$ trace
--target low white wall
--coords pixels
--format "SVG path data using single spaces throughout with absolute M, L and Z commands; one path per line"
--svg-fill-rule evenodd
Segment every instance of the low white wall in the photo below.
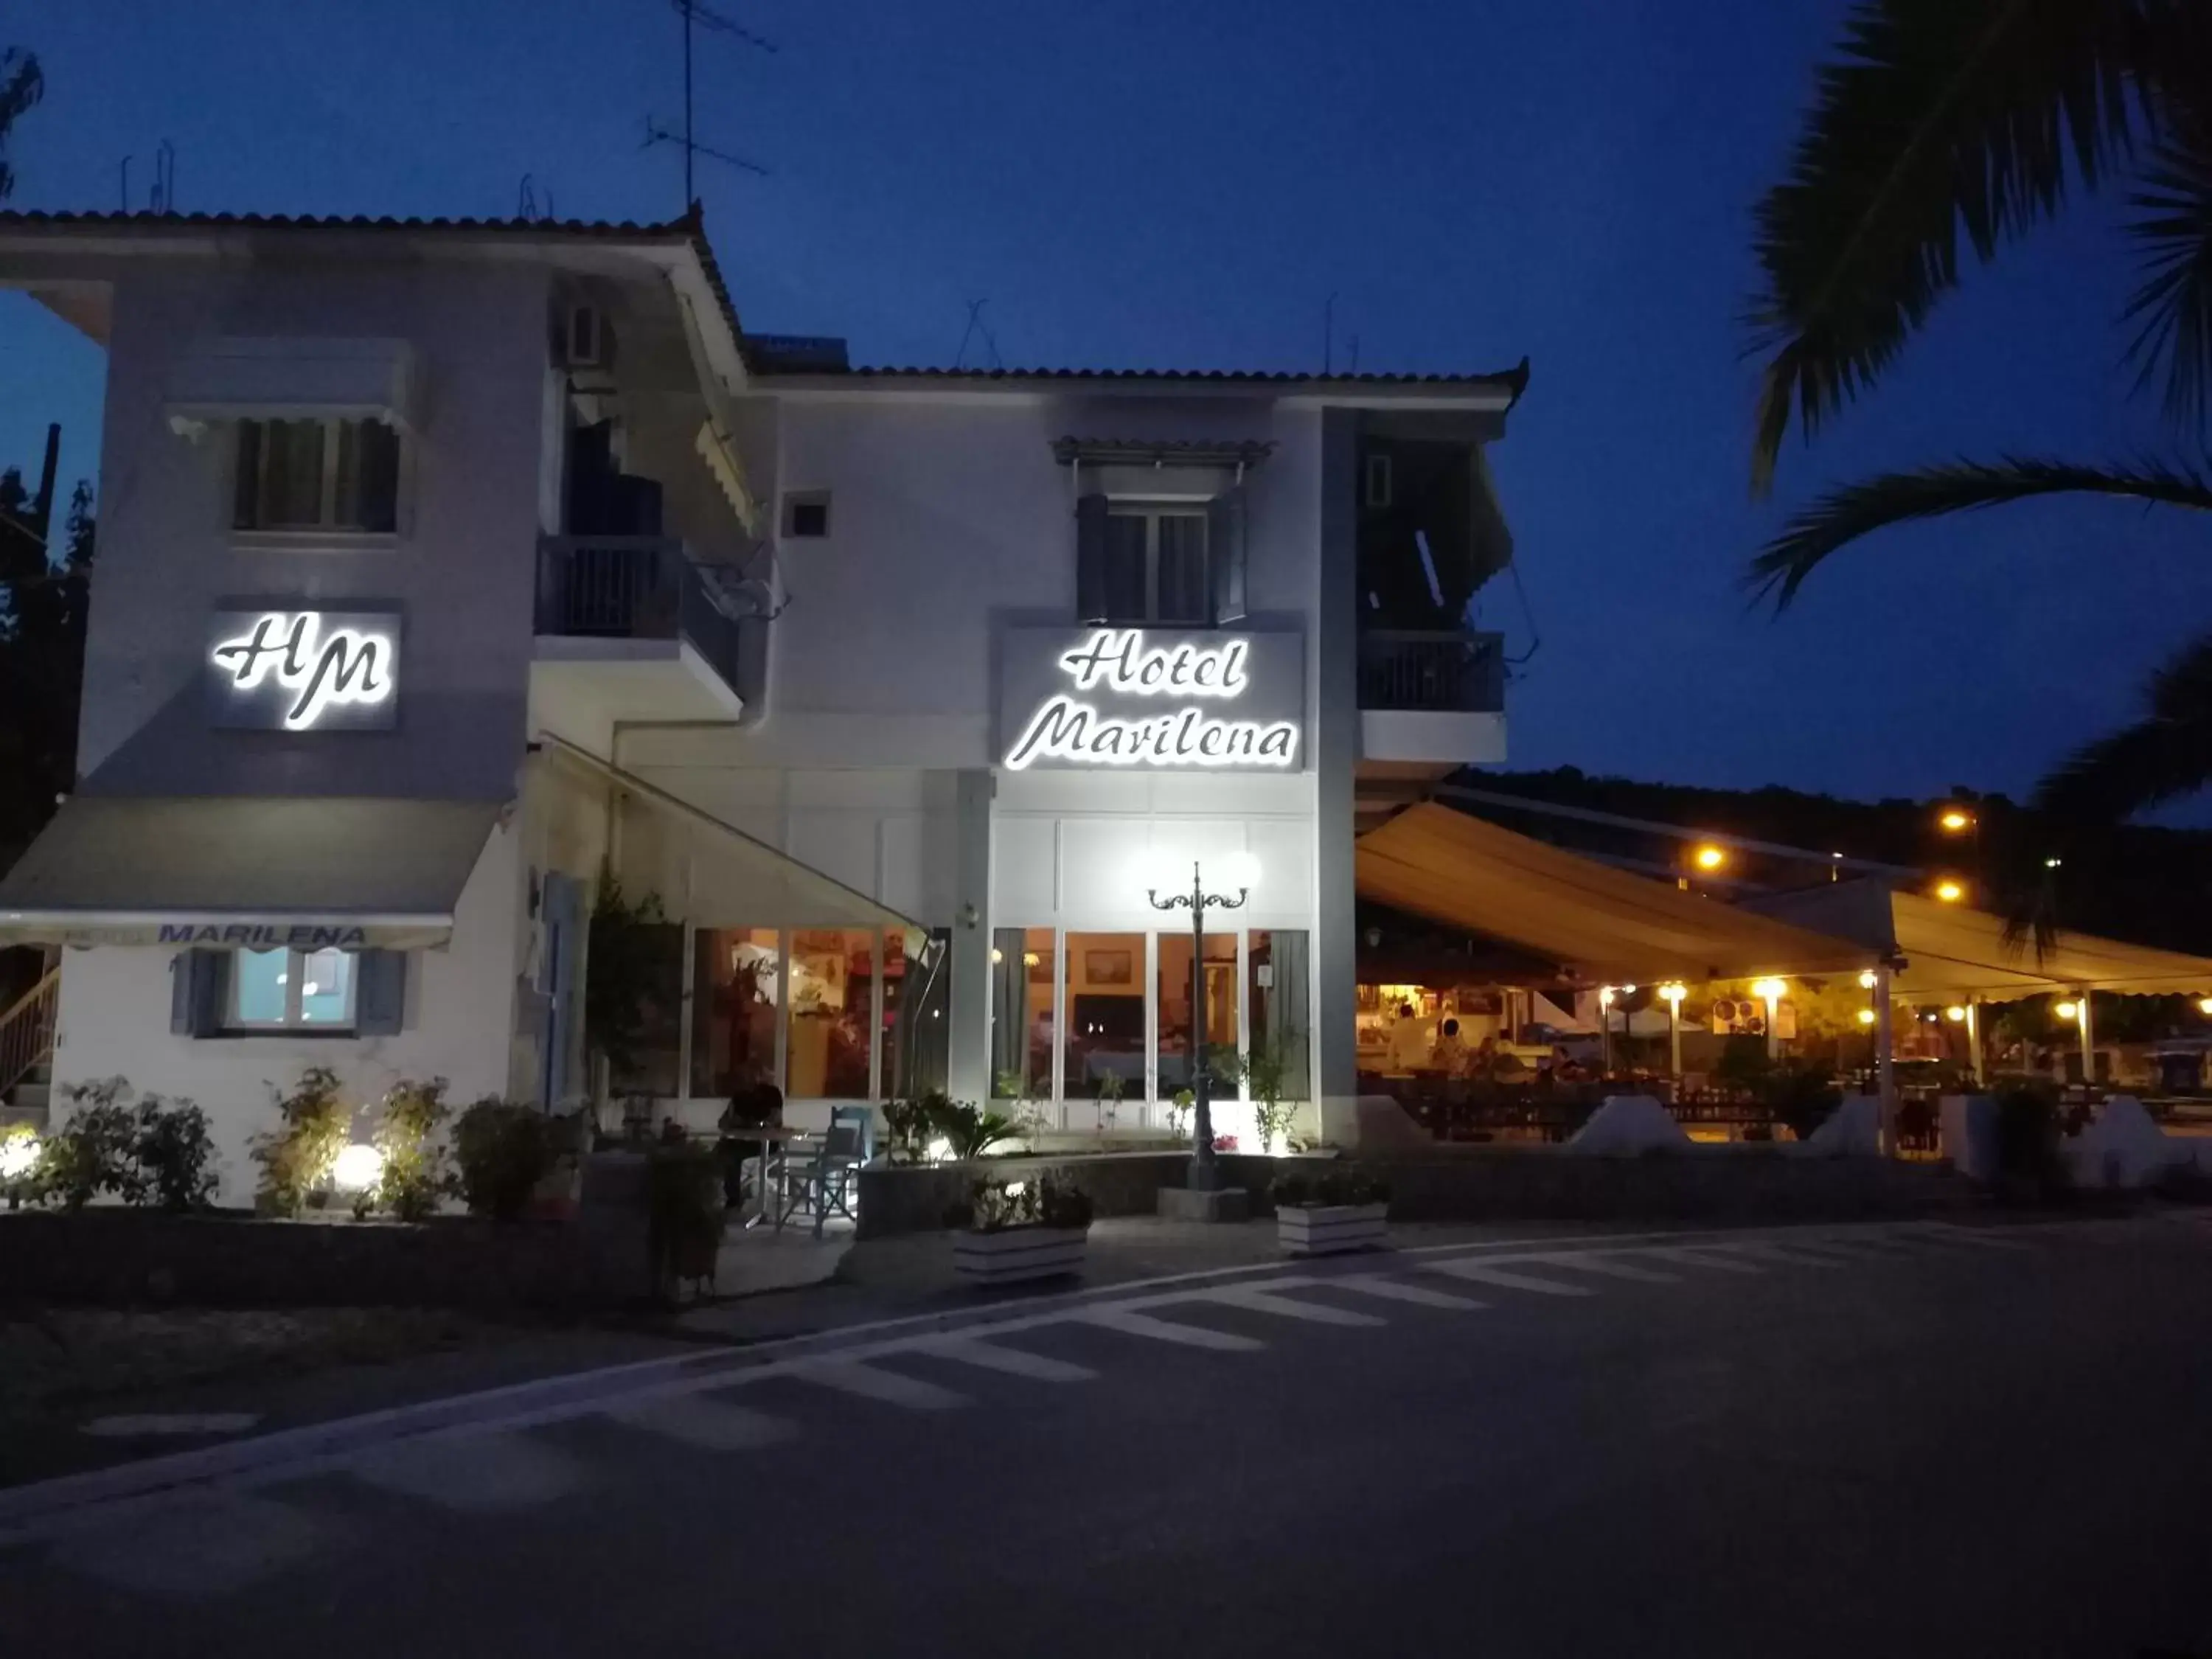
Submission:
M 507 1089 L 515 962 L 516 833 L 495 830 L 462 893 L 450 945 L 410 954 L 405 1025 L 397 1036 L 366 1038 L 285 1035 L 195 1039 L 169 1032 L 172 951 L 157 948 L 103 948 L 64 953 L 55 1058 L 54 1120 L 66 1116 L 65 1089 L 70 1085 L 121 1074 L 137 1091 L 191 1099 L 207 1112 L 218 1154 L 222 1205 L 250 1203 L 258 1171 L 248 1153 L 248 1139 L 276 1123 L 272 1089 L 289 1088 L 308 1066 L 327 1065 L 339 1074 L 356 1103 L 372 1106 L 397 1079 L 445 1077 L 456 1107 Z

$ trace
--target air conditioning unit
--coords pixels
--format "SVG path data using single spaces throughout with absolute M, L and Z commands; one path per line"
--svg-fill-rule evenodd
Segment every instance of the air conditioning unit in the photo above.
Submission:
M 614 345 L 611 325 L 603 308 L 592 305 L 579 304 L 568 307 L 560 346 L 561 366 L 571 369 L 605 369 L 611 368 Z

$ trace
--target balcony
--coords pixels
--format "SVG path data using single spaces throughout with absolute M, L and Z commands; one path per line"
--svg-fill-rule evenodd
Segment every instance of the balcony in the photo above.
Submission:
M 737 586 L 736 569 L 702 563 L 673 538 L 608 535 L 547 537 L 541 541 L 538 571 L 534 690 L 540 689 L 563 706 L 563 726 L 575 720 L 734 720 L 744 708 L 744 661 L 760 650 L 763 622 L 728 613 L 720 595 Z
M 1452 630 L 1376 630 L 1359 634 L 1358 673 L 1363 761 L 1449 766 L 1501 762 L 1504 757 L 1504 663 L 1502 635 Z

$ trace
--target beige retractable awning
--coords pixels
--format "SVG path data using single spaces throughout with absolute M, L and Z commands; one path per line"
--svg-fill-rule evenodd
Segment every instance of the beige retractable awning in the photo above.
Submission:
M 581 769 L 666 823 L 695 864 L 689 903 L 690 920 L 708 926 L 718 912 L 743 925 L 769 927 L 854 927 L 927 932 L 923 925 L 647 781 L 548 732 L 538 738 L 544 753 L 565 764 Z
M 82 796 L 70 798 L 0 883 L 0 943 L 25 944 L 419 948 L 443 944 L 452 933 L 454 907 L 503 809 L 501 803 L 352 798 L 146 798 Z
M 1409 808 L 1356 842 L 1356 880 L 1360 896 L 1546 957 L 1584 984 L 1736 979 L 1759 975 L 1855 971 L 1874 963 L 1878 953 L 1864 945 L 1753 915 L 1553 848 L 1442 805 L 1426 802 Z
M 1928 1001 L 1974 996 L 1996 1000 L 2060 992 L 2100 989 L 2126 994 L 2212 993 L 2212 960 L 2063 931 L 2040 957 L 2031 943 L 2008 944 L 2002 916 L 1891 889 L 1871 878 L 1746 899 L 1744 906 L 1765 915 L 1856 939 L 1905 963 L 1893 981 L 1898 997 Z

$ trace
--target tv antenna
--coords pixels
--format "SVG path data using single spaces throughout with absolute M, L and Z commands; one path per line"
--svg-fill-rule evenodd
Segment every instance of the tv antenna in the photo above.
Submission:
M 695 27 L 728 35 L 739 43 L 771 54 L 778 49 L 773 42 L 709 7 L 702 0 L 669 0 L 682 20 L 684 50 L 684 119 L 680 135 L 647 116 L 644 148 L 658 143 L 675 143 L 684 152 L 684 211 L 688 214 L 695 198 L 694 163 L 700 155 L 764 177 L 768 169 L 745 158 L 697 142 L 694 132 L 693 40 Z
M 963 368 L 965 356 L 970 339 L 980 334 L 984 347 L 988 351 L 992 367 L 1002 370 L 1005 367 L 995 337 L 981 314 L 988 300 L 977 299 L 968 302 L 968 320 L 954 362 L 954 368 Z

